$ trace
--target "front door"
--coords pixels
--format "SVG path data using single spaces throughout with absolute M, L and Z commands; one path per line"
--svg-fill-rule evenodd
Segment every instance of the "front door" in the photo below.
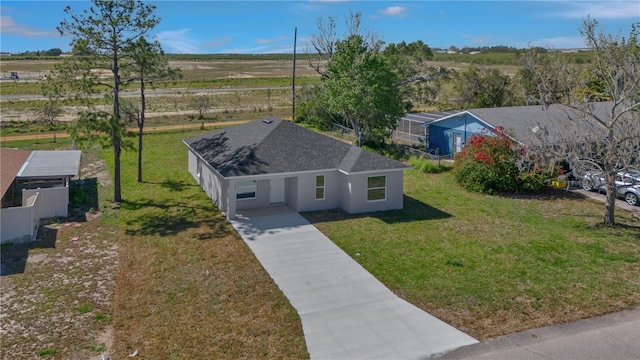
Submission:
M 461 151 L 462 149 L 462 138 L 460 134 L 453 133 L 453 153 L 454 155 Z
M 284 203 L 285 182 L 285 178 L 278 178 L 274 179 L 270 179 L 270 204 L 280 203 Z

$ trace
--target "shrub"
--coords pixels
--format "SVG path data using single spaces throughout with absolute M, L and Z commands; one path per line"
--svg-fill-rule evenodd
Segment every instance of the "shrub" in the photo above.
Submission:
M 430 173 L 434 174 L 449 171 L 452 167 L 445 165 L 439 165 L 432 161 L 424 158 L 419 157 L 415 157 L 411 156 L 408 161 L 408 165 L 412 166 L 415 169 L 421 171 L 425 173 Z
M 517 144 L 507 136 L 502 128 L 498 128 L 490 134 L 475 134 L 469 139 L 467 145 L 455 157 L 454 175 L 456 182 L 469 191 L 484 193 L 529 192 L 541 190 L 545 176 L 542 172 L 528 171 L 520 172 L 515 162 L 521 154 L 517 151 Z

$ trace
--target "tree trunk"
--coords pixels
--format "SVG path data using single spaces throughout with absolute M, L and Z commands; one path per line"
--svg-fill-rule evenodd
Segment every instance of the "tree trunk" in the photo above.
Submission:
M 143 71 L 141 71 L 140 87 L 141 91 L 141 109 L 140 116 L 138 122 L 139 131 L 138 136 L 138 167 L 137 182 L 142 182 L 142 162 L 143 140 L 143 132 L 145 117 L 145 112 L 146 104 L 145 93 L 144 78 Z
M 121 150 L 120 138 L 117 132 L 112 135 L 114 155 L 114 198 L 113 203 L 119 203 L 122 201 L 121 192 L 120 160 Z
M 617 196 L 617 191 L 615 182 L 616 174 L 615 172 L 607 172 L 605 182 L 606 180 L 606 195 L 605 210 L 604 221 L 605 225 L 610 226 L 614 225 L 615 219 L 615 204 Z
M 112 141 L 114 153 L 114 203 L 120 203 L 122 199 L 121 194 L 120 161 L 121 147 L 120 130 L 119 97 L 119 92 L 120 78 L 118 66 L 118 54 L 117 49 L 114 49 L 113 58 L 113 72 L 114 78 L 113 97 L 114 101 L 113 110 L 113 118 L 111 122 Z

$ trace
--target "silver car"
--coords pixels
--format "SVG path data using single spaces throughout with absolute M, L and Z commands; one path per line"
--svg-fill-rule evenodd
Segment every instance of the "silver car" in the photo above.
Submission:
M 640 172 L 634 169 L 627 172 L 621 172 L 617 173 L 615 183 L 618 197 L 623 199 L 630 205 L 640 206 Z M 606 186 L 604 176 L 602 173 L 586 173 L 581 182 L 582 188 L 587 191 L 591 191 L 606 192 Z

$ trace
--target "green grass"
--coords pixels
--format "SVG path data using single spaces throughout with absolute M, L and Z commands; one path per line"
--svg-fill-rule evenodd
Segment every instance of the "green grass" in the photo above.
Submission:
M 41 356 L 44 356 L 55 355 L 57 351 L 54 349 L 44 349 L 40 351 L 37 353 Z
M 561 191 L 545 196 L 517 198 L 471 194 L 454 185 L 452 174 L 428 175 L 412 169 L 405 174 L 405 210 L 353 216 L 340 211 L 325 211 L 304 214 L 307 218 L 344 250 L 401 297 L 478 338 L 483 339 L 530 328 L 578 319 L 640 305 L 640 230 L 637 219 L 619 209 L 617 215 L 618 226 L 610 228 L 600 226 L 604 205 L 572 196 Z
M 122 163 L 123 199 L 120 210 L 119 259 L 119 271 L 116 277 L 117 300 L 115 305 L 113 358 L 124 358 L 135 349 L 148 358 L 167 358 L 168 354 L 182 359 L 207 357 L 219 359 L 254 358 L 308 358 L 299 317 L 248 248 L 187 171 L 187 150 L 181 140 L 202 131 L 169 132 L 145 135 L 143 183 L 136 183 L 136 153 L 132 151 L 123 153 Z M 110 150 L 104 152 L 108 163 L 112 163 Z
M 337 210 L 303 214 L 337 244 L 401 297 L 477 338 L 484 339 L 524 329 L 575 320 L 640 305 L 640 229 L 637 218 L 621 210 L 617 212 L 617 227 L 602 227 L 603 205 L 559 190 L 528 197 L 491 196 L 468 193 L 454 185 L 452 173 L 430 174 L 411 169 L 405 173 L 405 209 L 353 216 Z M 180 141 L 201 131 L 149 134 L 145 136 L 144 183 L 135 183 L 136 151 L 123 152 L 123 201 L 117 217 L 105 209 L 101 222 L 119 224 L 118 246 L 119 256 L 114 315 L 114 355 L 123 358 L 136 348 L 151 357 L 161 358 L 167 354 L 182 354 L 184 358 L 196 358 L 204 352 L 216 358 L 302 358 L 307 356 L 298 316 L 255 258 L 187 172 L 186 149 Z M 111 150 L 101 153 L 112 164 Z
M 75 308 L 75 310 L 81 314 L 84 314 L 90 312 L 93 308 L 94 307 L 90 304 L 85 304 Z

